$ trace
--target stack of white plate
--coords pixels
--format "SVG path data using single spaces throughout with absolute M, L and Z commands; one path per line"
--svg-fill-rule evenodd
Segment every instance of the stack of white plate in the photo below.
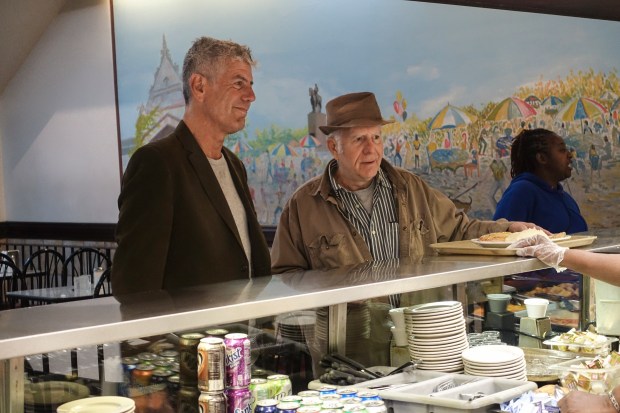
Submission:
M 463 350 L 468 348 L 468 344 L 464 317 L 461 303 L 456 301 L 443 301 L 412 306 L 404 310 L 405 325 L 408 336 L 408 346 L 411 359 L 422 359 L 418 369 L 448 372 L 463 372 L 463 364 L 461 354 Z
M 276 336 L 301 343 L 306 343 L 312 339 L 314 335 L 314 331 L 316 320 L 316 312 L 311 310 L 299 311 L 283 314 L 276 317 L 275 322 Z
M 526 363 L 523 350 L 521 348 L 504 345 L 484 345 L 466 349 L 462 354 L 465 374 L 490 377 L 499 377 L 518 380 L 527 381 L 526 368 Z
M 355 349 L 358 340 L 370 338 L 370 312 L 367 303 L 348 303 L 347 308 L 346 341 L 346 347 L 347 351 Z M 328 307 L 321 307 L 316 310 L 316 315 L 315 336 L 321 341 L 327 342 L 328 336 Z
M 116 396 L 102 396 L 96 397 L 75 400 L 64 404 L 58 407 L 57 413 L 82 413 L 86 412 L 91 413 L 131 413 L 135 412 L 135 402 L 131 398 Z

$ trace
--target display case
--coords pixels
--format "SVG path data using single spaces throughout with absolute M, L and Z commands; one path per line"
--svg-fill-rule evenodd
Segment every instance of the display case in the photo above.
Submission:
M 257 278 L 247 281 L 235 281 L 178 291 L 128 295 L 119 300 L 113 297 L 13 310 L 0 312 L 0 412 L 24 412 L 24 362 L 26 358 L 57 351 L 63 351 L 72 354 L 71 350 L 91 346 L 100 349 L 107 343 L 120 343 L 143 337 L 150 337 L 182 331 L 202 330 L 206 327 L 241 323 L 248 326 L 248 320 L 259 320 L 312 309 L 326 308 L 327 329 L 326 338 L 327 351 L 337 351 L 344 354 L 347 348 L 347 304 L 393 295 L 413 294 L 418 299 L 432 301 L 434 293 L 448 294 L 467 305 L 467 283 L 481 281 L 546 268 L 540 261 L 531 258 L 451 255 L 421 257 L 381 265 L 377 263 L 325 272 L 314 271 Z M 595 233 L 599 238 L 585 249 L 616 253 L 620 248 L 620 231 L 605 230 Z M 584 322 L 587 303 L 582 303 Z

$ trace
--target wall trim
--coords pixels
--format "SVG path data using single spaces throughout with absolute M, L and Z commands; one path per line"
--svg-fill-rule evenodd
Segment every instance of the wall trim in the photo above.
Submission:
M 64 240 L 93 241 L 115 242 L 115 236 L 114 238 L 116 224 L 92 223 L 60 223 L 38 222 L 2 222 L 0 225 L 0 238 L 29 239 Z M 264 226 L 263 231 L 269 247 L 272 244 L 275 233 L 276 226 Z

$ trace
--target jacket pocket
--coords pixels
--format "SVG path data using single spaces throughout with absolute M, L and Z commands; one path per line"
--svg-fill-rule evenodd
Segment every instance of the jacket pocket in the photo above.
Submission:
M 323 270 L 336 268 L 345 265 L 351 264 L 351 246 L 347 248 L 344 234 L 329 234 L 322 235 L 310 243 L 308 247 L 311 259 L 311 264 L 313 269 L 319 269 Z

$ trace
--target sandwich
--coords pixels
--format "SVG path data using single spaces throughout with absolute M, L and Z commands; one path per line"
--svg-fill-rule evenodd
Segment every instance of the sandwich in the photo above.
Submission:
M 517 241 L 521 239 L 528 238 L 539 234 L 552 240 L 565 237 L 567 233 L 563 232 L 547 235 L 543 230 L 530 228 L 519 232 L 496 232 L 483 235 L 479 237 L 479 241 L 488 242 L 507 242 L 512 243 Z

